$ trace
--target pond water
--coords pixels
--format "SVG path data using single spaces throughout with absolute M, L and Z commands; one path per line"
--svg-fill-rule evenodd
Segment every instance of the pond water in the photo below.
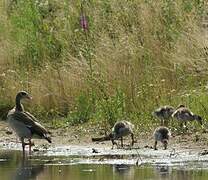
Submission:
M 23 159 L 20 151 L 0 151 L 0 180 L 27 180 L 31 179 L 44 180 L 86 180 L 131 180 L 137 179 L 142 180 L 154 180 L 158 179 L 164 180 L 168 179 L 175 180 L 208 180 L 208 166 L 203 166 L 203 168 L 195 162 L 194 165 L 182 166 L 184 165 L 177 166 L 155 165 L 144 165 L 140 166 L 123 164 L 84 164 L 80 163 L 80 157 L 75 157 L 71 156 L 66 157 L 62 156 L 49 156 L 51 157 L 43 156 L 33 156 Z

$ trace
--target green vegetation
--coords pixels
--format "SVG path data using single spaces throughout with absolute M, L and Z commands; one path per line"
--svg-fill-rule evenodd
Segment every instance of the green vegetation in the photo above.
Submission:
M 160 105 L 169 104 L 175 106 L 182 103 L 187 105 L 206 119 L 208 112 L 207 80 L 208 66 L 207 42 L 205 36 L 206 29 L 203 28 L 202 23 L 206 7 L 206 1 L 162 0 L 155 1 L 151 0 L 95 0 L 76 1 L 60 0 L 10 0 L 0 2 L 0 64 L 0 109 L 7 109 L 13 105 L 16 92 L 23 89 L 29 91 L 34 97 L 33 104 L 28 107 L 38 117 L 49 120 L 53 118 L 71 124 L 77 124 L 90 121 L 108 125 L 112 125 L 117 119 L 128 118 L 140 127 L 146 128 L 152 128 L 156 122 L 151 116 L 151 112 Z M 87 29 L 83 29 L 80 24 L 81 15 L 86 16 L 88 24 Z M 54 124 L 63 124 L 57 122 Z

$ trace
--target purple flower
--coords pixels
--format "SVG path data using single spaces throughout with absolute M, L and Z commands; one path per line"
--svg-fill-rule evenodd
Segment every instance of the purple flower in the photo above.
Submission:
M 82 14 L 80 18 L 80 24 L 81 28 L 85 31 L 88 30 L 88 24 L 86 16 L 83 14 Z

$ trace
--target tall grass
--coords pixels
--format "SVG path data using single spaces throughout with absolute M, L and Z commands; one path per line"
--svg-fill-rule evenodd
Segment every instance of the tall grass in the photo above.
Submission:
M 180 103 L 184 103 L 206 118 L 207 114 L 206 110 L 208 99 L 206 90 L 207 76 L 207 41 L 201 24 L 206 8 L 206 1 L 184 1 L 180 0 L 174 1 L 165 0 L 151 1 L 142 0 L 122 1 L 111 0 L 101 1 L 75 1 L 59 0 L 43 1 L 21 0 L 15 1 L 11 0 L 6 3 L 2 1 L 0 5 L 1 10 L 0 41 L 0 60 L 1 64 L 0 71 L 0 107 L 12 106 L 16 92 L 22 89 L 29 91 L 34 97 L 34 104 L 29 108 L 40 117 L 46 118 L 57 117 L 63 117 L 73 124 L 90 121 L 113 125 L 116 120 L 123 118 L 129 118 L 140 127 L 152 127 L 154 123 L 150 112 L 160 105 L 169 104 L 176 106 Z M 81 15 L 87 16 L 88 24 L 88 30 L 82 29 L 80 22 Z

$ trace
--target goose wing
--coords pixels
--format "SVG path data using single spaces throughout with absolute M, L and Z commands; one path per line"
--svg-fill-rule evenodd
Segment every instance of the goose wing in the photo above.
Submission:
M 30 129 L 32 134 L 35 134 L 41 137 L 46 137 L 46 134 L 49 132 L 39 123 L 38 123 L 36 118 L 28 112 L 23 112 L 15 111 L 12 115 L 15 120 L 20 122 L 24 124 L 26 127 Z

